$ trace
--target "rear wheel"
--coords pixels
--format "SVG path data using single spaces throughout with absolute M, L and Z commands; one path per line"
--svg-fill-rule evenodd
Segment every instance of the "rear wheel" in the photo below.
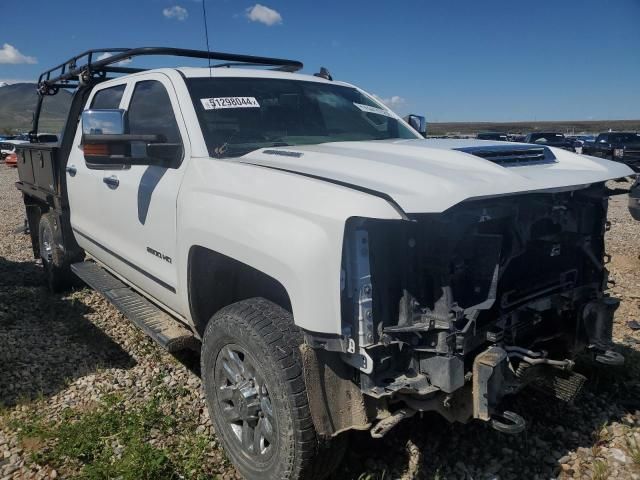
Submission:
M 72 283 L 73 275 L 68 264 L 65 259 L 64 251 L 56 244 L 54 233 L 56 228 L 55 217 L 50 213 L 45 213 L 40 218 L 38 235 L 40 253 L 45 273 L 47 284 L 51 292 L 61 292 L 71 287 Z
M 242 301 L 225 308 L 216 314 L 208 324 L 204 335 L 201 359 L 203 382 L 210 414 L 218 437 L 224 446 L 227 454 L 240 473 L 247 479 L 321 479 L 328 475 L 339 462 L 345 450 L 344 437 L 332 442 L 320 442 L 317 437 L 310 414 L 299 349 L 302 339 L 289 313 L 271 302 L 261 298 Z

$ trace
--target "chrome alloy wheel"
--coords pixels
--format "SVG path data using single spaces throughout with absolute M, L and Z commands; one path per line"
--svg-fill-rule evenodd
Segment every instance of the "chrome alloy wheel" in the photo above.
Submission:
M 44 262 L 50 265 L 53 259 L 53 240 L 51 232 L 47 227 L 42 230 L 42 237 L 40 243 L 40 255 Z
M 217 389 L 216 396 L 220 409 L 223 413 L 224 420 L 247 455 L 260 457 L 266 459 L 272 452 L 276 436 L 271 400 L 266 385 L 256 369 L 251 358 L 243 348 L 235 344 L 228 344 L 223 347 L 216 360 L 215 371 L 215 377 L 217 381 Z

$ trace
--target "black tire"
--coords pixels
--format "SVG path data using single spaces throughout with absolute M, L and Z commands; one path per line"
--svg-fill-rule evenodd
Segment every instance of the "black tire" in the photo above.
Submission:
M 38 235 L 40 254 L 46 278 L 47 285 L 50 291 L 54 293 L 65 291 L 71 287 L 73 283 L 73 276 L 68 263 L 65 258 L 64 252 L 55 241 L 55 220 L 53 214 L 48 213 L 41 215 L 38 230 Z
M 209 411 L 218 438 L 222 443 L 229 458 L 246 479 L 282 480 L 323 479 L 340 463 L 346 447 L 346 435 L 330 441 L 319 442 L 310 413 L 299 348 L 303 337 L 293 322 L 291 314 L 274 303 L 261 298 L 255 298 L 236 303 L 224 308 L 213 316 L 206 328 L 201 355 L 201 372 Z M 244 385 L 248 385 L 256 392 L 255 396 L 246 394 Z M 250 405 L 260 404 L 259 412 L 251 413 Z

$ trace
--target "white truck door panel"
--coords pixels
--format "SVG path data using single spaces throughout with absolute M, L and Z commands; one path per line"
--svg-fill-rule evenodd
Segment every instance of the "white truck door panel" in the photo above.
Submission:
M 84 235 L 101 230 L 100 219 L 96 213 L 100 201 L 97 197 L 98 186 L 102 176 L 102 172 L 97 166 L 86 163 L 81 143 L 82 133 L 81 122 L 78 122 L 73 144 L 71 148 L 67 165 L 66 181 L 70 207 L 70 220 L 78 244 L 94 257 L 100 253 L 97 246 L 93 243 L 88 241 Z M 98 87 L 89 100 L 84 108 L 109 109 L 115 109 L 120 108 L 127 84 L 123 83 L 115 85 L 110 84 Z
M 86 233 L 91 236 L 90 242 L 98 247 L 91 250 L 92 255 L 137 287 L 182 315 L 177 293 L 176 222 L 176 203 L 184 168 L 183 161 L 179 168 L 167 168 L 158 166 L 136 165 L 120 168 L 110 166 L 99 171 L 94 197 L 94 220 Z M 127 110 L 130 134 L 164 134 L 170 143 L 182 142 L 184 150 L 183 159 L 190 155 L 186 132 L 173 86 L 165 74 L 153 73 L 129 78 L 130 84 L 121 106 Z M 144 145 L 133 145 L 132 156 L 143 156 Z

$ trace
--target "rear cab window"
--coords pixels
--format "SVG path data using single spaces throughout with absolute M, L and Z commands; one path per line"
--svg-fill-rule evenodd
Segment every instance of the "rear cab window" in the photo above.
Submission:
M 118 109 L 126 87 L 126 84 L 122 84 L 97 91 L 92 100 L 90 108 L 95 109 Z

